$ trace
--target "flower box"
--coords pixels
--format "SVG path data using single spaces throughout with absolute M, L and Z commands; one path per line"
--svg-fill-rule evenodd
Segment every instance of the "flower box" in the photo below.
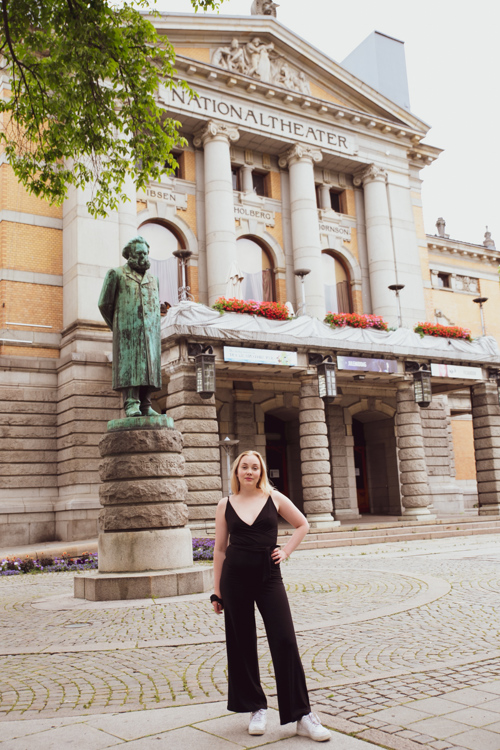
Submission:
M 220 312 L 230 312 L 243 313 L 263 317 L 272 320 L 289 320 L 290 316 L 289 311 L 285 304 L 276 302 L 260 302 L 252 300 L 244 300 L 233 298 L 227 299 L 223 297 L 219 297 L 212 307 Z
M 386 332 L 388 329 L 388 325 L 381 316 L 351 313 L 333 313 L 329 312 L 323 321 L 333 327 L 341 327 L 348 326 L 356 328 L 381 330 Z
M 436 324 L 428 322 L 420 323 L 420 321 L 417 326 L 415 326 L 414 331 L 423 337 L 424 335 L 447 338 L 460 339 L 468 341 L 472 341 L 471 330 L 457 326 L 445 326 L 440 324 Z

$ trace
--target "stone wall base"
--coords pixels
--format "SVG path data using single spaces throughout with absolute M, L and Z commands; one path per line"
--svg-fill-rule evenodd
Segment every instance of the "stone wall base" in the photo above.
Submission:
M 26 512 L 12 513 L 0 513 L 0 547 L 15 547 L 53 541 L 55 537 L 55 513 L 52 511 L 43 511 L 39 512 L 31 511 Z
M 193 537 L 199 537 L 206 534 L 213 536 L 215 532 L 215 521 L 208 519 L 206 520 L 194 520 L 188 522 L 187 527 L 191 530 Z
M 213 567 L 195 568 L 191 567 L 183 569 L 135 573 L 88 573 L 74 577 L 74 594 L 75 598 L 97 601 L 128 600 L 177 596 L 211 591 L 213 587 Z
M 478 514 L 479 516 L 500 515 L 500 503 L 496 503 L 492 504 L 485 505 L 480 507 Z
M 351 508 L 339 509 L 335 508 L 334 513 L 335 519 L 344 520 L 358 519 L 362 517 L 362 515 L 357 509 Z
M 432 499 L 432 509 L 438 516 L 443 515 L 458 515 L 465 512 L 464 499 L 461 489 L 452 479 L 450 482 L 450 477 L 440 476 L 429 476 L 429 493 Z

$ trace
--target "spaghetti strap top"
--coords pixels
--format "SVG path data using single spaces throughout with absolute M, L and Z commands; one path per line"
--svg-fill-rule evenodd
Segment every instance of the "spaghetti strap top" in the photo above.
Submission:
M 229 498 L 226 505 L 225 516 L 230 537 L 230 545 L 242 548 L 252 549 L 259 551 L 275 547 L 277 542 L 278 522 L 278 513 L 271 496 L 269 496 L 253 524 L 249 525 L 239 517 L 232 505 Z

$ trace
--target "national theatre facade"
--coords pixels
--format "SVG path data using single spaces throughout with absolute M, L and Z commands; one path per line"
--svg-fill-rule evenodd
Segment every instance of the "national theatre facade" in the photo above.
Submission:
M 372 87 L 358 71 L 367 62 L 366 49 L 340 65 L 277 21 L 274 4 L 256 1 L 249 16 L 162 14 L 152 21 L 176 48 L 178 74 L 196 91 L 163 87 L 157 94 L 167 114 L 180 122 L 187 145 L 177 153 L 178 170 L 139 193 L 129 180 L 129 200 L 104 219 L 93 219 L 86 210 L 87 194 L 72 189 L 62 208 L 52 207 L 23 191 L 5 160 L 0 164 L 0 318 L 0 545 L 92 538 L 97 533 L 99 444 L 108 420 L 122 416 L 120 396 L 111 389 L 111 335 L 96 305 L 106 271 L 124 262 L 120 249 L 138 233 L 148 240 L 153 271 L 160 279 L 160 299 L 171 307 L 162 318 L 162 390 L 156 394 L 155 407 L 170 414 L 183 435 L 190 527 L 196 537 L 213 531 L 216 504 L 227 488 L 227 458 L 252 447 L 266 456 L 272 482 L 305 513 L 314 529 L 326 529 L 364 513 L 426 521 L 438 515 L 500 514 L 499 302 L 498 253 L 489 233 L 477 245 L 449 238 L 444 221 L 438 219 L 435 236 L 424 234 L 420 186 L 426 169 L 441 152 L 424 140 L 430 127 L 409 110 L 401 43 L 377 33 L 374 44 L 394 58 L 395 85 Z M 285 322 L 211 308 L 219 297 L 288 303 L 294 315 Z M 380 315 L 389 324 L 389 331 L 326 325 L 326 312 Z M 471 328 L 473 342 L 419 335 L 412 328 L 424 321 Z M 200 398 L 200 356 L 209 355 L 215 363 L 214 389 Z M 317 375 L 328 371 L 332 390 L 326 392 Z

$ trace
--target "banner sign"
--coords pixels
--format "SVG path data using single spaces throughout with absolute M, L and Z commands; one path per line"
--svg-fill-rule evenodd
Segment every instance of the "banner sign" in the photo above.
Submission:
M 337 356 L 337 367 L 342 370 L 371 372 L 382 373 L 396 373 L 398 369 L 396 360 L 390 360 L 366 358 L 343 356 Z
M 297 353 L 295 352 L 260 349 L 256 349 L 240 347 L 232 347 L 224 346 L 224 361 L 229 362 L 235 362 L 253 364 L 260 364 L 286 366 L 297 366 Z
M 478 380 L 482 380 L 483 378 L 481 367 L 438 364 L 431 363 L 431 375 L 438 377 L 445 377 Z

